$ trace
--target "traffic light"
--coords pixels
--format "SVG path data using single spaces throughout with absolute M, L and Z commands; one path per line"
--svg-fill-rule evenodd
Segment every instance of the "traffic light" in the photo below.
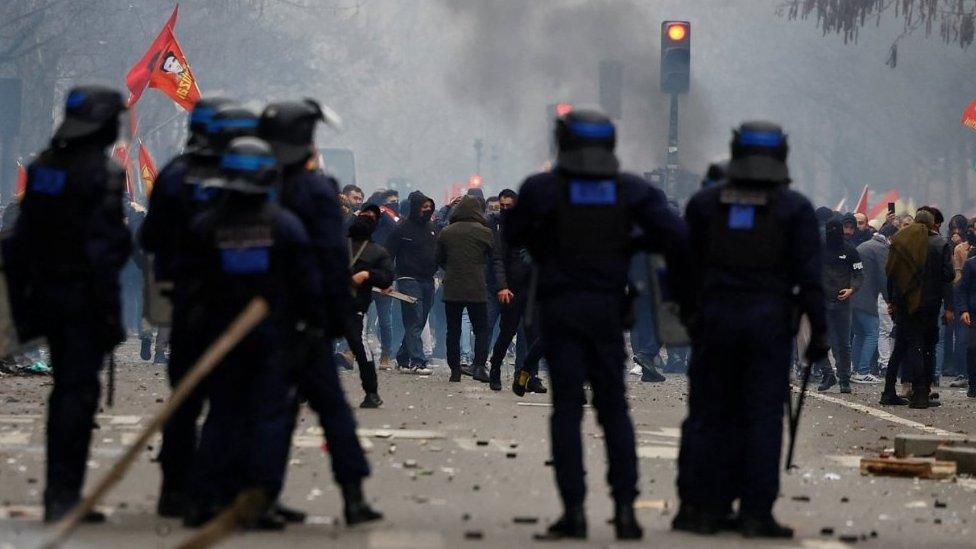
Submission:
M 572 112 L 574 106 L 570 103 L 564 102 L 549 104 L 547 107 L 547 113 L 549 118 L 552 119 L 560 118 Z
M 661 60 L 660 71 L 662 91 L 669 94 L 688 93 L 690 86 L 690 62 L 691 28 L 690 21 L 664 21 L 662 25 L 661 40 Z

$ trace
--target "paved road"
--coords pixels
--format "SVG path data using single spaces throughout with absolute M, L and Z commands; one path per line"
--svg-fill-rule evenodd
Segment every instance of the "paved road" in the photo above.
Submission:
M 291 527 L 284 533 L 239 535 L 226 545 L 236 547 L 437 548 L 530 546 L 532 537 L 560 511 L 548 462 L 548 397 L 535 395 L 520 400 L 509 392 L 493 393 L 480 383 L 447 384 L 447 368 L 439 365 L 430 379 L 381 372 L 382 409 L 356 412 L 375 475 L 367 482 L 367 495 L 388 516 L 384 523 L 351 530 L 335 523 L 341 509 L 315 420 L 305 412 L 295 436 L 285 501 L 312 514 L 312 524 Z M 861 477 L 856 466 L 857 458 L 891 447 L 895 434 L 941 430 L 976 433 L 976 403 L 959 390 L 943 389 L 944 407 L 927 411 L 895 410 L 891 417 L 876 406 L 878 387 L 857 386 L 857 394 L 809 398 L 798 448 L 799 469 L 784 479 L 777 516 L 797 528 L 798 538 L 790 543 L 772 543 L 768 546 L 837 547 L 844 535 L 872 547 L 968 547 L 976 543 L 976 480 L 961 478 L 951 482 Z M 43 478 L 43 413 L 50 378 L 36 377 L 0 377 L 0 549 L 35 547 L 45 532 L 38 520 Z M 755 546 L 732 534 L 707 539 L 673 533 L 668 528 L 675 509 L 675 460 L 680 422 L 685 412 L 686 383 L 683 376 L 669 376 L 666 384 L 642 384 L 631 378 L 629 396 L 640 448 L 640 516 L 646 528 L 645 544 L 682 547 Z M 159 519 L 152 513 L 159 479 L 153 459 L 158 440 L 105 502 L 112 514 L 108 524 L 80 529 L 70 547 L 172 547 L 189 534 L 176 521 Z M 101 476 L 167 394 L 162 368 L 137 361 L 132 341 L 120 350 L 119 392 L 116 408 L 102 411 L 90 464 L 90 479 Z M 614 542 L 611 525 L 605 524 L 613 508 L 605 484 L 604 448 L 592 410 L 584 420 L 589 495 L 590 541 L 580 547 L 625 546 Z M 343 374 L 351 401 L 361 399 L 357 375 Z M 516 523 L 515 518 L 539 520 L 537 524 Z

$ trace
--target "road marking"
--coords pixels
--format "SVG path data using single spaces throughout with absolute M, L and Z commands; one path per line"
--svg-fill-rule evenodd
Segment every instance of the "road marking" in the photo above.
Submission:
M 904 426 L 940 436 L 958 436 L 958 434 L 901 417 L 873 407 L 818 393 L 808 391 L 807 395 L 814 398 L 846 407 L 850 409 L 868 414 L 876 418 Z M 794 392 L 800 391 L 796 386 L 791 386 Z
M 678 448 L 673 446 L 639 446 L 637 449 L 637 457 L 642 458 L 674 460 L 678 458 Z

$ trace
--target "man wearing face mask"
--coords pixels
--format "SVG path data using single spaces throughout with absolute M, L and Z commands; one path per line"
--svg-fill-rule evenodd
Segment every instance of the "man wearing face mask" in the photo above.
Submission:
M 436 258 L 436 237 L 432 217 L 435 210 L 434 201 L 419 191 L 415 191 L 408 196 L 409 213 L 397 226 L 388 238 L 385 247 L 395 262 L 398 291 L 417 299 L 413 304 L 401 303 L 401 309 L 404 335 L 396 356 L 397 365 L 402 374 L 429 375 L 433 372 L 428 368 L 421 336 L 433 303 L 434 289 L 434 275 L 437 269 Z
M 377 227 L 381 214 L 379 207 L 369 204 L 355 216 L 348 230 L 352 279 L 351 283 L 353 295 L 353 309 L 350 313 L 346 328 L 345 338 L 356 359 L 365 396 L 359 408 L 377 408 L 383 403 L 378 394 L 378 385 L 375 365 L 370 351 L 363 338 L 364 319 L 372 300 L 372 288 L 386 289 L 392 284 L 394 275 L 392 260 L 384 248 L 372 242 L 371 238 Z
M 825 229 L 825 246 L 823 252 L 823 271 L 822 275 L 829 343 L 836 365 L 837 375 L 826 358 L 817 365 L 823 377 L 818 391 L 827 391 L 840 381 L 840 393 L 851 393 L 851 323 L 852 315 L 850 298 L 858 291 L 863 281 L 863 265 L 856 249 L 845 237 L 845 221 L 840 216 L 836 216 L 827 221 Z

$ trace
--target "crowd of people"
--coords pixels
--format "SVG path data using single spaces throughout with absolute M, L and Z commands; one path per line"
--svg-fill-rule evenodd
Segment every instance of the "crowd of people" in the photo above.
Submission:
M 816 366 L 821 374 L 818 391 L 828 391 L 837 384 L 841 393 L 852 393 L 852 384 L 883 384 L 880 403 L 884 405 L 910 405 L 913 409 L 940 406 L 938 392 L 931 390 L 947 380 L 951 387 L 968 387 L 967 396 L 976 399 L 976 388 L 968 382 L 976 369 L 976 354 L 970 350 L 970 308 L 975 296 L 970 271 L 976 267 L 974 220 L 956 214 L 945 224 L 944 214 L 935 206 L 921 206 L 914 215 L 895 213 L 891 207 L 885 220 L 868 220 L 864 214 L 839 214 L 825 207 L 818 210 L 817 215 L 824 237 L 823 276 L 831 357 Z M 902 395 L 896 391 L 900 372 Z
M 134 206 L 124 192 L 124 173 L 107 156 L 126 105 L 117 91 L 91 86 L 72 89 L 52 144 L 29 166 L 27 188 L 3 252 L 12 308 L 21 339 L 46 338 L 55 378 L 47 421 L 47 480 L 44 493 L 45 521 L 59 521 L 79 500 L 100 388 L 98 370 L 126 335 L 120 274 L 133 256 L 157 296 L 173 306 L 158 328 L 140 322 L 141 358 L 165 363 L 171 386 L 179 384 L 210 345 L 256 298 L 268 308 L 264 318 L 165 424 L 159 459 L 163 477 L 156 511 L 194 528 L 212 520 L 245 489 L 258 490 L 265 505 L 247 526 L 277 530 L 305 516 L 279 504 L 301 395 L 321 422 L 350 526 L 383 518 L 365 499 L 362 482 L 371 473 L 337 372 L 358 367 L 365 409 L 382 406 L 377 369 L 429 377 L 433 358 L 444 358 L 453 384 L 467 376 L 500 392 L 504 366 L 513 354 L 512 390 L 518 395 L 551 392 L 552 462 L 565 513 L 544 534 L 547 539 L 586 538 L 585 475 L 580 427 L 587 384 L 605 436 L 617 538 L 636 539 L 644 535 L 634 513 L 638 474 L 634 432 L 625 395 L 628 333 L 635 374 L 647 383 L 665 380 L 659 370 L 689 374 L 689 415 L 682 426 L 675 529 L 706 535 L 733 528 L 750 537 L 792 537 L 773 517 L 790 365 L 816 364 L 822 391 L 884 381 L 881 404 L 927 408 L 940 404 L 934 388 L 947 377 L 965 384 L 976 360 L 971 311 L 976 302 L 976 231 L 966 217 L 953 217 L 942 237 L 943 214 L 933 206 L 874 225 L 862 215 L 813 209 L 806 197 L 789 189 L 786 134 L 774 123 L 746 123 L 734 132 L 729 165 L 713 168 L 683 215 L 659 188 L 618 168 L 615 125 L 600 112 L 579 109 L 555 120 L 555 166 L 489 198 L 476 187 L 442 207 L 418 190 L 401 199 L 394 188 L 367 194 L 354 184 L 341 188 L 320 166 L 314 143 L 316 125 L 330 118 L 314 100 L 271 103 L 258 114 L 226 98 L 203 98 L 190 113 L 188 146 L 160 171 L 146 209 Z M 648 254 L 660 254 L 668 261 L 667 292 L 678 306 L 692 345 L 662 347 L 657 337 Z M 810 321 L 807 345 L 796 344 L 800 317 Z M 550 372 L 550 389 L 538 377 L 543 359 Z M 374 361 L 371 335 L 379 341 L 380 358 Z M 906 390 L 895 393 L 899 371 Z M 105 520 L 94 511 L 85 520 Z

